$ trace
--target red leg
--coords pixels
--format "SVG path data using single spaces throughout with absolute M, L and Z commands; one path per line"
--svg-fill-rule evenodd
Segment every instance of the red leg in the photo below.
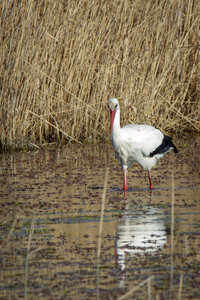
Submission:
M 150 174 L 150 171 L 148 170 L 149 184 L 150 189 L 154 188 L 153 187 Z
M 127 166 L 123 166 L 124 175 L 124 179 L 123 190 L 126 191 L 127 191 Z

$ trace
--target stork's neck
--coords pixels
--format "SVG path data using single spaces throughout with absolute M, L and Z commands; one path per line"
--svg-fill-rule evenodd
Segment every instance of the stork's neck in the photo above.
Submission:
M 114 120 L 113 125 L 113 134 L 120 130 L 120 109 L 116 109 L 118 110 L 116 111 Z

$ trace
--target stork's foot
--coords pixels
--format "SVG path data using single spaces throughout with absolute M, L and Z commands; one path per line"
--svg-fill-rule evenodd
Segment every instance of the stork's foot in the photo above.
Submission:
M 127 185 L 124 185 L 123 188 L 124 191 L 127 191 L 128 190 Z

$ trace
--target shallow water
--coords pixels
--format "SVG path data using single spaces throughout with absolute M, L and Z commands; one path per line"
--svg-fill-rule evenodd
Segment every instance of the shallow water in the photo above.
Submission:
M 128 292 L 133 291 L 126 299 L 168 299 L 199 299 L 200 269 L 200 155 L 200 139 L 196 135 L 187 142 L 187 138 L 176 142 L 180 151 L 178 155 L 171 153 L 162 158 L 152 171 L 153 191 L 149 193 L 147 173 L 135 164 L 128 174 L 128 191 L 125 196 L 122 190 L 123 176 L 119 163 L 115 159 L 110 144 L 81 146 L 71 145 L 63 148 L 29 153 L 0 154 L 0 218 L 1 222 L 0 233 L 1 250 L 0 271 L 0 299 L 96 299 L 119 299 Z M 104 189 L 106 169 L 108 169 L 108 174 L 99 261 L 97 257 L 102 197 Z

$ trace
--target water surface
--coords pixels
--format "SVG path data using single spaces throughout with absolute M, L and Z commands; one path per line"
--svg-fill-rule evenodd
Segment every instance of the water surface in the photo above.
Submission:
M 146 172 L 136 163 L 128 173 L 128 191 L 125 196 L 122 190 L 123 173 L 118 162 L 115 158 L 110 144 L 78 146 L 70 145 L 60 148 L 27 153 L 0 154 L 0 222 L 1 251 L 0 270 L 0 299 L 18 299 L 22 298 L 33 299 L 118 299 L 133 289 L 139 287 L 137 291 L 126 298 L 146 299 L 150 296 L 155 299 L 199 299 L 200 265 L 200 154 L 200 139 L 196 135 L 187 142 L 187 138 L 176 142 L 180 154 L 170 153 L 160 160 L 151 173 L 154 188 L 150 194 L 148 187 L 148 178 Z M 100 257 L 97 261 L 97 252 L 102 198 L 106 171 L 109 167 L 108 173 Z

